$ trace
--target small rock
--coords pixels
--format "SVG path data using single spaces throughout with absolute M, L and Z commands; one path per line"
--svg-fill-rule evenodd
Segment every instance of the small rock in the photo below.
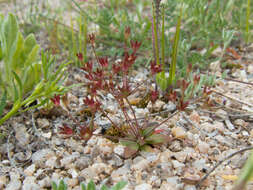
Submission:
M 120 167 L 122 168 L 117 168 L 119 169 L 115 170 L 111 173 L 111 177 L 114 178 L 116 178 L 127 175 L 129 172 L 130 174 L 130 170 L 129 170 L 124 167 Z
M 174 127 L 173 129 L 172 127 L 171 133 L 172 131 L 172 135 L 176 138 L 178 138 L 182 139 L 186 137 L 186 132 L 180 127 Z
M 52 169 L 60 166 L 59 165 L 59 164 L 56 156 L 53 156 L 48 159 L 47 160 L 45 163 L 45 166 Z
M 227 112 L 221 109 L 218 109 L 215 113 L 217 114 L 215 115 L 221 118 L 221 119 L 226 120 L 228 117 Z
M 117 145 L 116 147 L 115 145 L 113 152 L 114 150 L 114 153 L 122 157 L 124 156 L 124 151 L 125 147 L 121 145 Z
M 97 173 L 94 173 L 96 172 L 92 169 L 91 168 L 91 167 L 90 167 L 83 169 L 80 173 L 79 175 L 82 177 L 84 177 L 86 179 L 93 179 L 96 175 L 97 177 Z
M 14 125 L 15 135 L 16 139 L 17 139 L 19 144 L 21 144 L 19 145 L 23 147 L 26 146 L 29 142 L 30 136 L 27 131 L 25 125 L 21 124 L 17 123 L 19 124 Z
M 54 152 L 50 149 L 41 149 L 43 150 L 39 150 L 32 154 L 32 161 L 35 165 L 40 167 L 44 167 L 45 163 L 50 157 L 54 156 Z
M 182 142 L 179 140 L 176 139 L 172 141 L 170 147 L 169 145 L 169 149 L 173 152 L 178 152 L 182 150 L 183 148 Z
M 123 161 L 122 160 L 118 155 L 114 154 L 113 153 L 112 159 L 107 162 L 113 166 L 115 166 L 119 167 L 123 165 Z
M 36 179 L 36 178 L 32 176 L 28 176 L 28 178 L 27 176 L 23 182 L 23 185 L 22 190 L 39 190 L 41 189 L 39 185 L 35 183 Z
M 69 179 L 67 182 L 68 186 L 72 188 L 78 185 L 78 179 L 76 178 L 71 178 L 73 179 Z
M 159 111 L 163 110 L 163 107 L 165 104 L 166 103 L 158 99 L 153 105 L 151 102 L 148 103 L 147 108 L 149 110 L 158 112 Z
M 41 129 L 45 128 L 48 128 L 50 126 L 50 122 L 46 119 L 44 118 L 38 118 L 37 121 L 38 127 L 43 128 Z
M 226 125 L 230 131 L 232 131 L 236 128 L 234 126 L 229 119 L 226 119 L 225 121 Z
M 50 139 L 52 135 L 52 132 L 50 131 L 47 133 L 42 133 L 42 136 L 47 139 Z
M 247 70 L 247 72 L 252 74 L 253 72 L 253 64 L 249 64 Z
M 135 188 L 135 190 L 152 190 L 152 186 L 150 184 L 144 183 L 143 184 L 137 185 Z
M 208 153 L 208 152 L 210 148 L 209 144 L 205 142 L 201 141 L 198 143 L 198 148 L 201 154 L 202 153 L 206 153 L 204 154 Z
M 176 160 L 173 160 L 171 161 L 174 168 L 176 169 L 180 168 L 185 167 L 185 164 L 181 163 Z
M 173 102 L 169 101 L 168 103 L 163 106 L 163 109 L 169 112 L 171 112 L 175 110 L 176 108 L 176 106 Z
M 73 178 L 77 178 L 78 177 L 78 173 L 75 169 L 71 168 L 68 170 L 68 172 L 72 177 Z
M 107 173 L 105 174 L 110 174 L 112 170 L 112 167 L 106 164 L 102 163 L 96 163 L 92 165 L 91 168 L 96 174 Z
M 4 189 L 5 185 L 6 187 L 7 181 L 8 181 L 6 176 L 0 176 L 0 189 Z
M 20 190 L 21 186 L 21 181 L 18 179 L 15 179 L 11 180 L 11 181 L 7 186 L 5 190 Z
M 90 164 L 91 166 L 92 162 L 91 158 L 90 158 L 86 156 L 81 156 L 83 157 L 78 158 L 74 164 L 75 165 L 77 169 L 82 170 L 85 168 L 87 168 Z
M 249 133 L 247 131 L 243 130 L 242 133 L 243 136 L 249 136 Z
M 194 161 L 192 165 L 193 165 L 193 167 L 197 168 L 199 171 L 206 167 L 206 160 L 204 159 L 199 159 L 195 161 Z
M 205 122 L 201 124 L 201 128 L 206 131 L 206 132 L 211 133 L 215 130 L 215 126 L 212 124 L 208 122 Z
M 142 171 L 148 168 L 149 166 L 149 161 L 145 160 L 147 159 L 143 159 L 137 163 L 132 165 L 131 169 L 133 170 L 137 170 Z
M 47 188 L 51 187 L 52 179 L 48 176 L 46 176 L 46 177 L 39 181 L 38 182 L 39 186 L 42 188 Z
M 193 185 L 186 185 L 184 188 L 184 190 L 196 190 L 196 187 Z
M 30 176 L 32 176 L 34 173 L 36 168 L 35 164 L 33 164 L 31 165 L 24 170 L 25 175 Z
M 234 122 L 234 124 L 238 126 L 245 127 L 247 126 L 247 124 L 244 120 L 240 119 L 236 119 Z
M 67 167 L 70 163 L 73 163 L 76 159 L 80 157 L 80 153 L 78 152 L 73 152 L 70 156 L 66 156 L 62 159 L 60 160 L 61 166 Z

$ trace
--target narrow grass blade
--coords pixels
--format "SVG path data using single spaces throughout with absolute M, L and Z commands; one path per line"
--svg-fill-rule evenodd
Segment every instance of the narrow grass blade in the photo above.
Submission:
M 179 41 L 180 33 L 181 20 L 182 14 L 182 9 L 181 7 L 180 13 L 177 24 L 176 28 L 176 32 L 174 38 L 173 48 L 172 53 L 172 59 L 170 67 L 169 76 L 169 85 L 171 85 L 175 79 L 176 68 L 177 56 L 178 45 Z
M 5 90 L 4 93 L 1 99 L 0 106 L 0 116 L 1 116 L 5 107 L 7 103 L 7 93 Z
M 253 175 L 253 152 L 252 150 L 251 154 L 242 170 L 241 174 L 240 174 L 239 178 L 236 183 L 233 189 L 231 190 L 240 190 L 245 189 L 245 187 L 247 183 L 251 178 Z

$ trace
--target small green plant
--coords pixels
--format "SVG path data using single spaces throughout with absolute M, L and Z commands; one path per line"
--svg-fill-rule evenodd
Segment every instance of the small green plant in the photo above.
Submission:
M 61 179 L 58 185 L 54 182 L 52 182 L 52 190 L 67 190 L 67 188 L 68 188 L 66 183 L 62 180 Z
M 2 93 L 6 91 L 7 95 L 7 100 L 14 99 L 13 86 L 13 81 L 14 77 L 13 72 L 22 80 L 23 86 L 22 93 L 25 95 L 32 90 L 36 83 L 40 81 L 41 72 L 41 67 L 39 61 L 39 56 L 38 54 L 39 50 L 39 46 L 36 42 L 35 38 L 33 34 L 28 35 L 25 39 L 19 30 L 18 24 L 16 18 L 13 14 L 9 14 L 4 20 L 4 16 L 0 16 L 0 55 L 1 65 L 0 86 L 0 90 Z
M 56 69 L 55 61 L 52 57 L 41 51 L 41 59 L 38 54 L 39 48 L 33 35 L 29 35 L 25 40 L 19 30 L 19 29 L 15 15 L 9 14 L 5 19 L 1 15 L 0 29 L 1 27 L 0 36 L 0 58 L 1 62 L 0 67 L 1 71 L 0 80 L 0 90 L 1 94 L 0 111 L 1 116 L 7 103 L 11 104 L 12 108 L 0 119 L 0 125 L 12 116 L 18 112 L 21 107 L 25 107 L 24 111 L 45 105 L 49 105 L 53 97 L 64 93 L 71 88 L 65 87 L 62 84 L 66 77 L 65 73 L 68 63 L 62 64 Z M 39 103 L 32 106 L 28 106 L 37 101 Z
M 117 184 L 110 188 L 103 184 L 100 189 L 101 190 L 120 190 L 122 189 L 126 186 L 127 182 L 121 181 L 122 182 L 118 182 Z M 58 185 L 54 182 L 52 182 L 52 190 L 67 190 L 67 184 L 62 180 L 61 179 Z M 81 190 L 95 190 L 97 189 L 95 183 L 91 180 L 87 185 L 87 186 L 83 183 L 81 183 Z

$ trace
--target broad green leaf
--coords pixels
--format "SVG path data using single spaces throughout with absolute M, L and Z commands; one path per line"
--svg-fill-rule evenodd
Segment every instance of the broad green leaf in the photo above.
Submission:
M 11 49 L 14 49 L 13 45 L 14 46 L 15 45 L 18 35 L 18 26 L 16 18 L 11 12 L 7 17 L 8 18 L 4 20 L 2 30 L 3 35 L 5 38 L 5 45 L 5 53 L 9 54 L 10 52 L 11 54 Z
M 13 56 L 11 66 L 12 70 L 13 70 L 19 74 L 20 74 L 21 70 L 21 69 L 23 66 L 25 61 L 25 57 L 21 55 L 24 48 L 24 39 L 21 33 L 20 34 L 19 32 L 16 46 L 16 50 Z
M 135 151 L 139 150 L 139 144 L 133 141 L 128 140 L 124 139 L 121 139 L 120 142 L 122 145 L 127 147 L 133 150 L 137 150 Z
M 124 188 L 127 184 L 127 182 L 123 181 L 118 182 L 115 186 L 114 186 L 110 189 L 112 190 L 120 190 Z
M 27 56 L 26 60 L 24 64 L 25 67 L 29 66 L 38 59 L 38 52 L 40 47 L 38 46 L 40 45 L 35 45 L 28 56 Z
M 7 101 L 7 93 L 5 90 L 4 93 L 1 99 L 0 106 L 0 116 L 1 116 L 6 105 Z
M 147 145 L 143 145 L 143 147 L 142 145 L 140 149 L 143 151 L 148 152 L 152 152 L 153 150 L 151 146 Z
M 156 127 L 156 125 L 152 126 L 145 128 L 142 132 L 143 137 L 146 137 L 152 134 L 154 131 Z
M 152 135 L 147 137 L 145 140 L 146 143 L 151 144 L 159 144 L 165 142 L 164 136 L 159 134 L 152 134 Z
M 27 36 L 24 42 L 24 53 L 26 56 L 30 54 L 30 53 L 36 45 L 37 45 L 36 40 L 33 34 L 31 34 Z

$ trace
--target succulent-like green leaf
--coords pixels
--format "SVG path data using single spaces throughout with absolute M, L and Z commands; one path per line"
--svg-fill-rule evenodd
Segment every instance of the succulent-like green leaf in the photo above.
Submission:
M 142 131 L 142 135 L 143 137 L 147 137 L 151 135 L 154 131 L 156 127 L 156 125 L 152 126 L 146 128 Z
M 168 84 L 168 79 L 165 75 L 165 72 L 164 71 L 159 73 L 156 75 L 156 81 L 159 86 L 160 87 L 162 91 L 164 91 L 168 88 L 169 82 Z
M 87 190 L 96 190 L 96 187 L 93 181 L 92 180 L 88 183 L 87 188 Z
M 139 148 L 139 144 L 133 141 L 128 140 L 124 139 L 121 139 L 120 142 L 121 144 L 132 149 L 132 150 L 136 150 L 136 152 Z
M 81 183 L 81 190 L 87 190 L 86 187 L 87 186 L 83 183 Z
M 152 134 L 152 135 L 147 137 L 145 140 L 146 143 L 151 144 L 159 144 L 165 142 L 165 139 L 163 135 L 159 134 Z
M 143 151 L 148 152 L 152 152 L 153 151 L 152 147 L 146 144 L 140 147 L 142 148 L 139 148 Z
M 119 182 L 110 189 L 111 190 L 120 190 L 124 188 L 127 184 L 127 182 L 123 181 L 121 181 Z

